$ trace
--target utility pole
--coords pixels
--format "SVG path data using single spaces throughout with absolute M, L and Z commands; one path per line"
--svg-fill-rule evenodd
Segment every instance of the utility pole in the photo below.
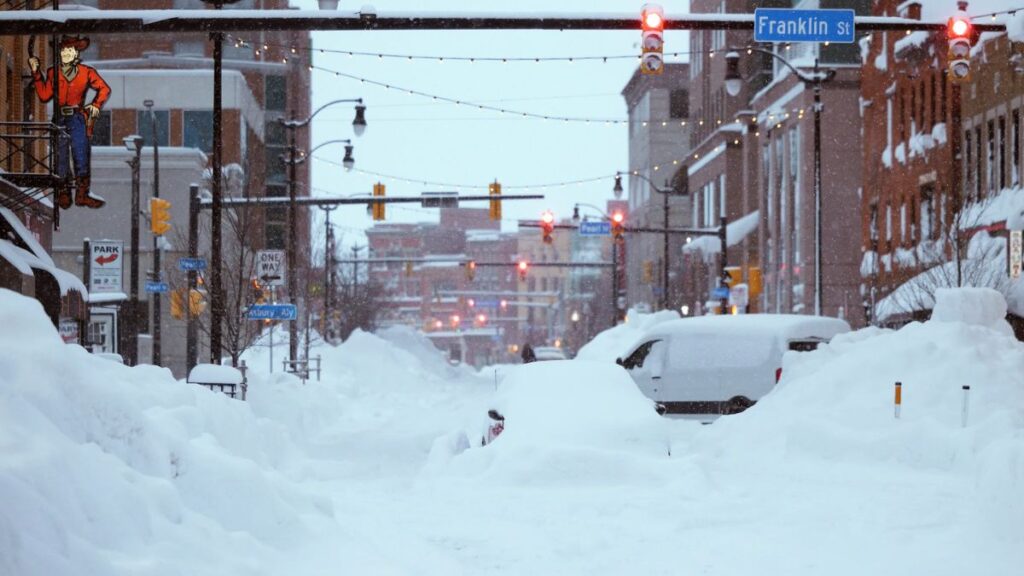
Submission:
M 187 273 L 187 283 L 188 291 L 186 301 L 187 326 L 186 341 L 186 355 L 187 373 L 191 373 L 192 368 L 196 365 L 198 354 L 198 344 L 197 340 L 198 332 L 197 322 L 192 311 L 192 294 L 197 288 L 197 270 L 189 269 Z M 195 261 L 198 257 L 198 225 L 200 204 L 199 185 L 191 184 L 189 192 L 189 226 L 188 245 L 189 257 Z
M 670 302 L 669 297 L 669 254 L 670 250 L 668 229 L 669 227 L 669 212 L 670 208 L 669 197 L 669 189 L 666 182 L 666 187 L 662 190 L 663 204 L 663 224 L 665 231 L 663 235 L 663 259 L 662 282 L 662 310 L 668 310 Z
M 287 246 L 288 288 L 289 303 L 298 307 L 297 280 L 296 275 L 299 268 L 297 261 L 297 208 L 295 202 L 297 195 L 296 171 L 297 147 L 295 130 L 289 130 L 288 159 L 288 192 L 289 196 L 288 213 L 288 242 Z M 298 353 L 297 321 L 290 321 L 288 325 L 289 343 L 289 361 L 296 362 Z
M 324 263 L 325 273 L 324 290 L 323 317 L 322 328 L 324 332 L 323 336 L 326 341 L 330 342 L 328 335 L 332 332 L 329 327 L 332 299 L 332 292 L 333 268 L 335 259 L 334 252 L 335 247 L 334 240 L 333 228 L 330 221 L 331 213 L 338 206 L 321 206 L 325 213 L 325 258 Z
M 154 173 L 152 187 L 152 198 L 160 198 L 159 183 L 159 146 L 156 117 L 152 108 L 154 103 L 151 99 L 143 101 L 151 120 L 151 135 L 153 150 Z M 161 345 L 161 294 L 155 291 L 152 295 L 153 311 L 153 340 L 152 361 L 153 365 L 160 366 L 162 362 Z M 162 280 L 160 236 L 153 235 L 153 279 L 158 282 Z
M 140 205 L 140 175 L 141 153 L 143 141 L 141 137 L 133 136 L 125 139 L 126 144 L 130 144 L 136 154 L 127 162 L 130 166 L 132 182 L 131 189 L 131 235 L 130 239 L 131 265 L 129 296 L 130 308 L 128 316 L 128 347 L 129 365 L 138 365 L 138 343 L 140 312 L 138 289 L 139 271 L 139 227 Z

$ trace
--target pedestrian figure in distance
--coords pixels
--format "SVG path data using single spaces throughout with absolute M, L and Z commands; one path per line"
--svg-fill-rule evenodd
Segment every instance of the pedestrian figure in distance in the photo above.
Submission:
M 527 343 L 523 346 L 521 354 L 522 359 L 524 364 L 531 363 L 536 361 L 536 356 L 533 349 L 531 345 Z
M 55 68 L 48 68 L 45 80 L 40 71 L 40 60 L 34 56 L 29 56 L 28 63 L 32 72 L 34 88 L 39 99 L 43 102 L 48 102 L 54 97 L 56 92 L 58 108 L 56 124 L 64 130 L 59 137 L 57 149 L 57 173 L 63 179 L 68 176 L 73 162 L 76 194 L 74 200 L 75 205 L 99 209 L 106 203 L 103 199 L 90 193 L 90 172 L 91 140 L 93 125 L 103 106 L 110 96 L 111 89 L 94 68 L 81 64 L 80 54 L 89 47 L 90 41 L 87 37 L 64 35 L 60 42 L 60 69 L 55 91 Z M 64 210 L 73 204 L 70 188 L 62 184 L 56 192 L 58 206 Z M 86 104 L 87 93 L 90 89 L 96 92 L 91 102 Z

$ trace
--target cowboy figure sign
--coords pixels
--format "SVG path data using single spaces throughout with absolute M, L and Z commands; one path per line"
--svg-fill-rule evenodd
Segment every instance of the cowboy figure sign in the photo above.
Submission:
M 74 203 L 79 206 L 99 208 L 105 204 L 104 200 L 90 193 L 90 152 L 93 123 L 110 95 L 110 88 L 95 69 L 80 63 L 80 53 L 88 48 L 90 42 L 87 37 L 75 36 L 62 36 L 60 44 L 60 71 L 57 93 L 58 114 L 55 123 L 64 130 L 58 138 L 57 155 L 57 170 L 60 178 L 67 179 L 72 162 L 76 191 Z M 45 82 L 40 72 L 40 60 L 33 55 L 27 60 L 32 72 L 36 94 L 42 102 L 49 102 L 54 94 L 54 68 L 47 70 Z M 64 183 L 57 188 L 57 204 L 64 209 L 70 208 L 72 201 L 71 190 Z M 89 89 L 95 90 L 95 97 L 86 105 L 86 96 Z

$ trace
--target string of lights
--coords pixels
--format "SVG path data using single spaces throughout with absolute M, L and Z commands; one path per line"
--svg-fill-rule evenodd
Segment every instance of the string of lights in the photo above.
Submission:
M 1024 7 L 1018 7 L 1006 9 L 999 11 L 975 15 L 974 18 L 990 17 L 994 21 L 998 15 L 1007 14 L 1010 16 L 1014 16 L 1018 11 L 1024 11 Z
M 625 124 L 629 120 L 619 119 L 603 119 L 550 115 L 521 111 L 443 96 L 397 86 L 390 84 L 323 67 L 311 65 L 310 69 L 318 70 L 332 74 L 338 77 L 342 77 L 406 94 L 435 100 L 461 106 L 507 114 L 519 117 L 571 123 L 600 124 L 612 125 L 617 124 Z
M 279 49 L 295 55 L 302 53 L 321 54 L 335 54 L 353 57 L 365 57 L 411 61 L 487 63 L 499 63 L 598 62 L 605 63 L 616 60 L 640 60 L 640 54 L 619 55 L 550 56 L 450 56 L 405 54 L 325 48 L 306 47 L 278 44 L 270 42 L 250 42 L 240 37 L 227 35 L 228 40 L 234 42 L 236 48 L 253 47 L 257 55 L 273 48 Z M 663 53 L 665 57 L 679 57 L 706 52 L 680 51 Z

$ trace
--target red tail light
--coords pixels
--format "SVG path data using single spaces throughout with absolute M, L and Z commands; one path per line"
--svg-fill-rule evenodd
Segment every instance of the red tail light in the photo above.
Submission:
M 782 369 L 781 367 L 776 369 L 775 374 L 775 382 L 777 383 L 780 381 L 782 373 Z

